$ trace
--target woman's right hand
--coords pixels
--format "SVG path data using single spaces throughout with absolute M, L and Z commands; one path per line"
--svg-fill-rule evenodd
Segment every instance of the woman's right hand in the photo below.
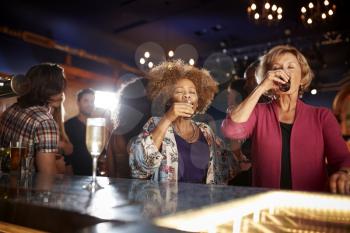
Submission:
M 276 91 L 279 89 L 279 85 L 284 84 L 288 82 L 290 78 L 283 69 L 278 69 L 274 70 L 271 70 L 267 72 L 263 81 L 260 85 L 264 90 L 264 92 L 270 91 L 271 90 Z
M 193 105 L 189 103 L 183 102 L 175 102 L 171 107 L 165 114 L 165 118 L 172 122 L 176 120 L 179 117 L 186 117 L 190 118 L 194 114 Z

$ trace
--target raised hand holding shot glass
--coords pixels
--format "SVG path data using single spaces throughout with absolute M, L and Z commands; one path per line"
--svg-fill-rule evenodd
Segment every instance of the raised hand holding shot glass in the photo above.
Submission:
M 96 178 L 97 160 L 104 148 L 106 139 L 106 122 L 104 118 L 89 118 L 87 119 L 86 130 L 86 142 L 87 148 L 91 155 L 93 160 L 92 173 L 93 171 L 92 179 L 91 183 L 83 187 L 86 189 L 93 192 L 99 189 L 103 188 L 96 182 Z

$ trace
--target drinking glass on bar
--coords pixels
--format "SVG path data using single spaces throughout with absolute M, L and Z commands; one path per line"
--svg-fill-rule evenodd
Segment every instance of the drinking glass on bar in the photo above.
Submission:
M 20 141 L 13 141 L 11 142 L 10 151 L 10 168 L 11 172 L 21 173 L 22 167 L 23 166 L 25 165 L 23 161 L 25 161 L 28 155 L 27 145 Z
M 92 181 L 88 185 L 84 186 L 84 188 L 90 191 L 95 192 L 93 191 L 103 188 L 97 183 L 96 179 L 97 159 L 104 149 L 106 138 L 106 123 L 104 118 L 89 118 L 87 119 L 86 130 L 86 146 L 92 157 L 93 162 L 92 171 Z

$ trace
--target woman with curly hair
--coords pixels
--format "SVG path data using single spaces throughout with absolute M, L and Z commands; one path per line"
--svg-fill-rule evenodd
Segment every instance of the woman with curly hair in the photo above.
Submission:
M 223 145 L 220 139 L 215 135 L 210 127 L 203 123 L 193 121 L 192 118 L 196 113 L 203 113 L 207 108 L 213 99 L 215 94 L 218 90 L 217 84 L 206 70 L 187 65 L 179 60 L 169 62 L 165 62 L 153 68 L 149 73 L 148 92 L 149 98 L 153 101 L 153 105 L 165 109 L 164 113 L 159 117 L 151 117 L 144 127 L 143 130 L 131 145 L 130 152 L 130 161 L 131 173 L 133 178 L 150 179 L 157 181 L 172 181 L 213 184 L 226 184 L 239 170 L 238 164 L 232 155 L 223 150 Z
M 301 101 L 299 97 L 312 81 L 313 74 L 305 57 L 296 48 L 286 45 L 281 45 L 273 48 L 261 58 L 257 73 L 260 83 L 254 90 L 241 104 L 229 111 L 227 119 L 223 122 L 222 127 L 225 136 L 232 139 L 239 139 L 252 138 L 253 185 L 263 187 L 310 191 L 323 191 L 327 189 L 335 193 L 350 194 L 350 154 L 341 135 L 337 122 L 331 111 L 327 109 L 308 105 Z M 259 98 L 266 93 L 274 98 L 271 102 L 264 104 L 258 104 Z

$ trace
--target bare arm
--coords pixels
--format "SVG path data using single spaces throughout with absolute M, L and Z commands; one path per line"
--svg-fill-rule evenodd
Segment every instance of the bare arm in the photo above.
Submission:
M 251 94 L 234 109 L 230 112 L 230 117 L 233 122 L 241 123 L 244 122 L 248 121 L 248 120 L 256 105 L 257 104 L 259 99 L 265 91 L 264 90 L 261 86 L 258 86 Z
M 174 103 L 172 107 L 170 109 L 162 118 L 154 130 L 151 132 L 152 138 L 157 148 L 160 149 L 163 140 L 166 132 L 168 128 L 172 123 L 174 121 L 179 117 L 191 117 L 194 112 L 193 111 L 192 105 L 188 103 Z
M 59 147 L 61 149 L 62 149 L 65 155 L 70 155 L 73 151 L 73 145 L 68 141 L 66 141 L 62 140 L 61 142 L 60 140 Z
M 166 117 L 163 117 L 160 121 L 155 129 L 151 132 L 153 141 L 157 148 L 160 149 L 163 140 L 166 132 L 168 128 L 171 124 L 173 122 L 169 121 Z
M 36 163 L 38 170 L 39 174 L 40 173 L 51 175 L 55 175 L 56 173 L 56 163 L 55 159 L 56 153 L 52 153 L 38 152 L 36 155 Z
M 284 71 L 280 70 L 273 70 L 275 71 L 271 71 L 267 72 L 266 77 L 262 83 L 240 104 L 234 109 L 230 112 L 230 116 L 231 120 L 235 122 L 240 123 L 248 121 L 249 118 L 255 107 L 258 102 L 259 98 L 266 92 L 272 89 L 274 89 L 278 88 L 278 83 L 282 83 L 283 84 L 287 82 L 288 82 L 289 77 L 288 76 Z

